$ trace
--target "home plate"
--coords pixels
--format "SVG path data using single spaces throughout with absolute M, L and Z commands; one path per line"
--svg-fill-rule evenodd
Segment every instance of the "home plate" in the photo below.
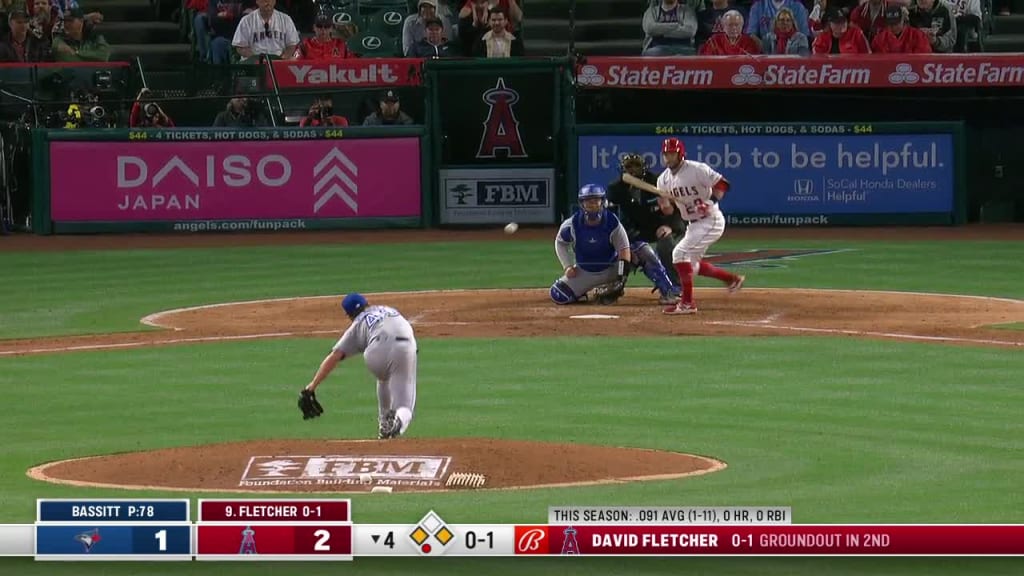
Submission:
M 587 314 L 583 315 L 578 315 L 570 316 L 571 319 L 617 319 L 620 317 L 616 315 L 596 314 Z

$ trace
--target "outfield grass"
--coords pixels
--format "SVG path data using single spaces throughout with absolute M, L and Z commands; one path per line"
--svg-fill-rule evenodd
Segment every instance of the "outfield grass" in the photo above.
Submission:
M 481 436 L 649 447 L 713 455 L 730 464 L 726 471 L 684 480 L 567 489 L 441 494 L 354 495 L 356 522 L 413 522 L 431 508 L 453 523 L 544 522 L 548 505 L 789 505 L 797 523 L 1019 523 L 1024 501 L 1019 485 L 1024 473 L 1023 389 L 1024 357 L 1019 351 L 821 337 L 574 339 L 422 339 L 418 409 L 410 437 Z M 359 360 L 345 363 L 320 390 L 329 414 L 317 422 L 303 422 L 294 406 L 294 393 L 307 381 L 332 339 L 311 338 L 0 358 L 0 385 L 6 404 L 4 449 L 0 453 L 0 523 L 33 522 L 36 497 L 181 497 L 180 493 L 75 489 L 29 481 L 23 471 L 40 462 L 91 454 L 248 439 L 370 437 L 375 429 L 373 384 Z M 545 286 L 558 271 L 548 241 L 495 243 L 292 247 L 16 254 L 0 254 L 0 262 L 26 272 L 0 299 L 0 337 L 137 330 L 139 317 L 161 309 L 242 299 L 432 288 Z M 773 242 L 717 244 L 718 252 L 762 248 L 843 248 L 849 251 L 748 267 L 749 286 L 889 289 L 1024 298 L 1024 265 L 1014 244 L 910 243 Z M 576 573 L 713 574 L 1011 574 L 1021 571 L 1021 561 L 1000 559 L 747 559 L 358 560 L 350 565 L 274 565 L 287 573 L 562 574 Z M 26 560 L 3 560 L 0 572 L 98 574 L 264 574 L 272 567 L 237 564 L 35 564 Z M 950 263 L 971 261 L 970 274 L 952 269 Z

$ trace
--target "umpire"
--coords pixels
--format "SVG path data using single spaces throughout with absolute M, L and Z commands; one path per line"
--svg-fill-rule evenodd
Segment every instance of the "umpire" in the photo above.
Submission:
M 622 181 L 621 176 L 608 186 L 609 200 L 617 208 L 621 220 L 627 232 L 630 242 L 640 240 L 648 243 L 654 248 L 674 286 L 679 286 L 678 276 L 672 261 L 672 250 L 685 232 L 685 224 L 675 204 L 662 199 L 656 195 L 636 188 Z M 657 185 L 657 175 L 651 172 L 646 162 L 640 154 L 630 153 L 623 156 L 620 163 L 621 172 L 627 172 L 653 185 Z

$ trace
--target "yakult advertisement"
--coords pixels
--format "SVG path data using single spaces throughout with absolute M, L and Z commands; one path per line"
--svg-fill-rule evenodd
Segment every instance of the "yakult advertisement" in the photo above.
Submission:
M 953 134 L 869 134 L 865 135 L 803 134 L 794 126 L 779 127 L 796 133 L 784 135 L 744 135 L 741 127 L 712 126 L 714 134 L 694 134 L 678 136 L 685 142 L 687 158 L 710 164 L 730 181 L 733 186 L 722 202 L 722 209 L 728 214 L 758 215 L 769 214 L 886 214 L 946 213 L 954 211 L 955 173 L 954 140 Z M 589 135 L 579 137 L 579 183 L 609 184 L 620 175 L 619 161 L 622 155 L 630 152 L 642 154 L 656 175 L 665 170 L 659 150 L 665 135 Z M 727 128 L 737 133 L 723 136 Z
M 348 140 L 191 142 L 52 142 L 50 146 L 51 184 L 51 219 L 56 222 L 107 222 L 301 218 L 322 219 L 419 216 L 421 211 L 420 154 L 418 137 Z

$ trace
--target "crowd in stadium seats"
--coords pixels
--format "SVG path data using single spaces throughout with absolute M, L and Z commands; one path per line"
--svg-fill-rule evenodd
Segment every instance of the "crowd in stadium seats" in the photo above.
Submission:
M 329 60 L 356 57 L 408 57 L 431 58 L 462 57 L 513 57 L 525 54 L 522 36 L 523 11 L 520 0 L 466 0 L 461 5 L 445 0 L 324 0 L 313 4 L 314 13 L 308 30 L 301 18 L 295 16 L 305 4 L 295 0 L 290 8 L 279 9 L 275 0 L 187 0 L 194 47 L 199 61 L 217 65 L 244 62 L 249 58 L 260 55 L 286 59 Z
M 741 0 L 651 0 L 641 21 L 645 37 L 642 52 L 645 56 L 777 54 L 799 55 L 820 54 L 924 53 L 972 52 L 984 50 L 982 0 L 755 0 L 751 3 Z
M 0 0 L 0 62 L 101 62 L 109 60 L 111 49 L 103 35 L 97 31 L 103 21 L 103 15 L 98 12 L 87 12 L 77 4 L 77 0 Z

